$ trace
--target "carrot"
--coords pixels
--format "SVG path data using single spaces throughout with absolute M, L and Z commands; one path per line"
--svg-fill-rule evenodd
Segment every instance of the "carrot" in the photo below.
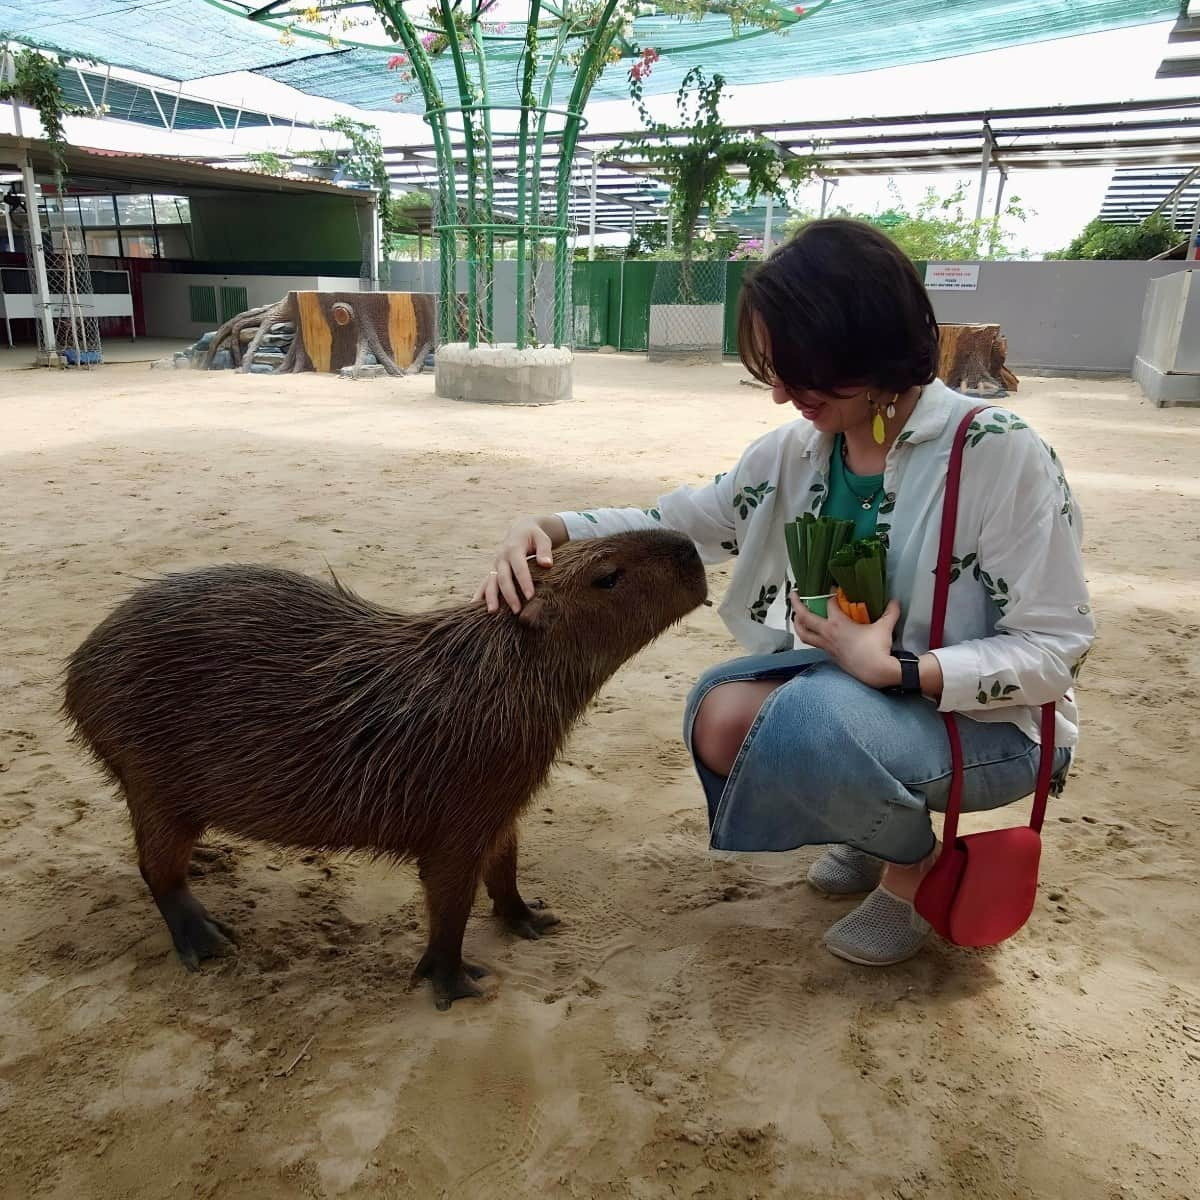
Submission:
M 871 624 L 866 604 L 862 602 L 853 602 L 849 601 L 843 589 L 839 587 L 836 593 L 836 602 L 843 613 L 857 623 L 862 624 Z

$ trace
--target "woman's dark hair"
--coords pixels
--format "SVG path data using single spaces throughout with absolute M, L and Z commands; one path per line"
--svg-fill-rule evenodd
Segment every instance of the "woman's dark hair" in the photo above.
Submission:
M 913 263 L 888 237 L 867 224 L 847 219 L 813 220 L 745 279 L 738 301 L 737 336 L 740 358 L 754 376 L 768 385 L 778 380 L 790 388 L 831 393 L 857 383 L 897 393 L 932 382 L 938 372 L 939 330 L 930 301 Z

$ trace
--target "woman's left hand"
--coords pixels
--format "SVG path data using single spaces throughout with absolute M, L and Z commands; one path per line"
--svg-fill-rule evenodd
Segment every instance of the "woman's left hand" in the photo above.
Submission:
M 882 688 L 896 685 L 899 675 L 899 664 L 892 654 L 894 630 L 901 613 L 899 602 L 891 599 L 880 619 L 870 624 L 860 625 L 844 614 L 832 598 L 829 604 L 827 618 L 817 617 L 800 603 L 796 592 L 789 597 L 796 631 L 806 644 L 824 651 L 848 674 L 871 687 Z

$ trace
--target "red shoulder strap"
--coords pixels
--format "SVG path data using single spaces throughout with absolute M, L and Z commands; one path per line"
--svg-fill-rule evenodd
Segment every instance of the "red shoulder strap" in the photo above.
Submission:
M 971 409 L 960 421 L 953 440 L 948 464 L 929 638 L 930 650 L 941 648 L 943 643 L 964 451 L 970 425 L 977 415 L 990 406 L 980 405 Z M 1056 706 L 1053 701 L 1042 706 L 1040 729 L 1041 745 L 1038 775 L 1030 825 L 1037 832 L 1042 828 L 1053 768 Z M 950 791 L 947 803 L 943 836 L 944 844 L 951 844 L 956 837 L 961 805 L 963 770 L 961 739 L 954 713 L 942 713 L 951 749 L 952 771 Z

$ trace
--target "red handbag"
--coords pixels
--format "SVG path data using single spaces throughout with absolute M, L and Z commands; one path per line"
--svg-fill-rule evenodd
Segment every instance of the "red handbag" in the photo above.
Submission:
M 952 774 L 944 824 L 942 853 L 915 893 L 914 908 L 942 937 L 956 945 L 978 947 L 994 945 L 1013 935 L 1026 923 L 1035 905 L 1041 846 L 1040 836 L 1052 777 L 1056 705 L 1052 702 L 1042 705 L 1040 762 L 1031 817 L 1029 825 L 961 836 L 957 834 L 963 785 L 963 752 L 956 716 L 942 713 L 951 749 Z M 942 647 L 965 441 L 971 420 L 987 406 L 973 408 L 962 420 L 956 432 L 948 465 L 930 633 L 930 650 Z

